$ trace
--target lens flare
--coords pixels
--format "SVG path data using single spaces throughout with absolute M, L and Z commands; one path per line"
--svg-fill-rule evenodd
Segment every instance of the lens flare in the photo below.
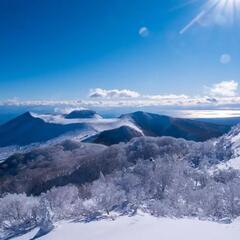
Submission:
M 202 6 L 201 10 L 198 15 L 193 18 L 189 23 L 180 30 L 180 34 L 183 34 L 196 24 L 202 25 L 202 26 L 215 24 L 219 25 L 232 24 L 240 21 L 240 0 L 209 0 Z

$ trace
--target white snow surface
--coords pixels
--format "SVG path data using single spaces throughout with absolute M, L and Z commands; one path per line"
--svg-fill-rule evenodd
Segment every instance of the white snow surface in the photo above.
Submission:
M 211 173 L 216 170 L 225 170 L 230 168 L 238 170 L 240 170 L 240 157 L 236 157 L 238 158 L 233 158 L 225 162 L 217 164 L 217 165 L 212 167 L 211 169 L 210 167 L 210 173 Z
M 132 217 L 125 216 L 119 217 L 115 220 L 103 220 L 86 223 L 60 223 L 53 231 L 46 235 L 38 239 L 41 240 L 67 240 L 65 239 L 77 240 L 81 239 L 86 240 L 165 240 L 231 240 L 239 240 L 240 228 L 240 220 L 236 220 L 231 224 L 223 224 L 207 221 L 202 221 L 194 219 L 180 219 L 158 218 L 145 214 L 139 214 Z M 28 240 L 32 238 L 37 231 L 33 231 L 26 236 L 26 238 L 23 236 L 14 239 L 19 240 Z
M 226 143 L 230 143 L 232 152 L 232 157 L 228 161 L 222 162 L 211 168 L 210 171 L 219 170 L 225 170 L 230 168 L 238 170 L 240 170 L 240 125 L 238 125 L 234 127 L 229 133 L 222 137 Z
M 240 127 L 239 125 L 237 126 L 233 129 L 232 130 L 227 136 L 226 139 L 231 143 L 233 151 L 233 155 L 235 158 L 240 157 Z

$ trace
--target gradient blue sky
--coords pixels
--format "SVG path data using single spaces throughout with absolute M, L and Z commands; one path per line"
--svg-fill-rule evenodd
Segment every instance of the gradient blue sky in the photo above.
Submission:
M 23 100 L 36 99 L 82 99 L 86 98 L 90 89 L 98 88 L 109 89 L 130 89 L 146 95 L 176 94 L 199 95 L 204 91 L 204 86 L 211 86 L 223 81 L 239 81 L 240 71 L 240 26 L 239 22 L 227 23 L 215 23 L 205 20 L 194 25 L 183 34 L 178 33 L 201 11 L 202 4 L 209 1 L 197 0 L 188 5 L 189 0 L 107 0 L 103 1 L 97 0 L 0 0 L 0 100 L 19 98 Z M 229 54 L 233 60 L 227 64 L 221 64 L 219 60 L 222 54 Z M 139 34 L 140 27 L 146 27 L 150 33 L 144 37 Z

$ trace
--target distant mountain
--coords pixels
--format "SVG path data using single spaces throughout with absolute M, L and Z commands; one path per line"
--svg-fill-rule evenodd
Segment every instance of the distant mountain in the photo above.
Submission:
M 67 119 L 74 119 L 95 118 L 102 118 L 101 116 L 94 111 L 92 110 L 75 110 L 71 112 L 64 117 Z
M 74 123 L 65 125 L 47 122 L 40 118 L 34 117 L 28 111 L 14 119 L 0 126 L 0 147 L 12 145 L 25 145 L 37 142 L 43 142 L 54 138 L 69 132 L 78 131 L 84 131 L 91 130 L 91 127 L 83 123 Z
M 118 128 L 122 126 L 128 126 L 135 129 L 134 124 L 127 120 L 122 120 L 118 118 L 110 119 L 104 119 L 99 115 L 95 112 L 88 111 L 81 112 L 83 111 L 77 112 L 74 111 L 67 116 L 60 115 L 44 114 L 40 114 L 27 112 L 0 126 L 0 147 L 6 147 L 14 145 L 21 146 L 28 145 L 34 143 L 43 143 L 49 140 L 53 140 L 54 142 L 65 139 L 74 139 L 80 141 L 103 131 Z M 1 156 L 6 154 L 0 154 Z M 8 148 L 6 150 L 8 153 Z
M 220 124 L 233 126 L 236 125 L 240 123 L 240 117 L 229 117 L 225 118 L 201 118 L 196 120 L 209 123 Z
M 85 142 L 89 142 L 103 144 L 108 146 L 122 142 L 127 143 L 125 142 L 129 142 L 132 138 L 137 137 L 143 136 L 140 132 L 130 127 L 126 126 L 121 126 L 121 127 L 114 129 L 104 131 L 97 134 L 85 140 Z
M 27 112 L 0 126 L 0 147 L 15 145 L 22 146 L 34 143 L 42 143 L 52 139 L 61 137 L 71 139 L 76 139 L 80 141 L 87 139 L 91 142 L 109 145 L 116 144 L 120 142 L 126 142 L 134 137 L 145 136 L 171 136 L 177 138 L 183 138 L 187 140 L 204 141 L 215 137 L 219 137 L 230 130 L 231 126 L 229 125 L 216 124 L 193 120 L 177 118 L 173 118 L 145 112 L 136 112 L 123 115 L 119 118 L 109 119 L 103 119 L 96 112 L 89 110 L 82 110 L 80 111 L 74 111 L 68 115 L 64 116 L 60 115 L 40 114 L 31 113 Z
M 121 119 L 127 119 L 131 121 L 143 131 L 144 135 L 149 136 L 170 136 L 178 138 L 183 138 L 187 140 L 202 141 L 207 140 L 211 138 L 218 137 L 229 131 L 231 127 L 228 125 L 216 124 L 187 119 L 178 118 L 174 118 L 166 116 L 150 113 L 138 111 L 133 113 L 127 114 L 120 116 Z

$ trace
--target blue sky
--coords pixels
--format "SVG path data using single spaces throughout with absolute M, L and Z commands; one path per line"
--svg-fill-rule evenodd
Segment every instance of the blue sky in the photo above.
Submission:
M 25 0 L 1 0 L 0 8 L 0 100 L 26 101 L 41 100 L 62 100 L 66 101 L 79 99 L 92 100 L 88 95 L 101 92 L 96 99 L 139 99 L 151 99 L 151 104 L 158 103 L 162 96 L 170 96 L 172 102 L 172 98 L 180 102 L 188 97 L 204 104 L 207 97 L 212 98 L 209 104 L 215 104 L 220 101 L 222 105 L 229 105 L 235 98 L 234 107 L 239 103 L 235 101 L 238 96 L 238 84 L 240 73 L 240 26 L 238 16 L 240 0 L 198 0 L 192 1 L 186 0 L 107 0 L 103 1 L 91 0 L 86 1 L 76 0 L 43 0 L 39 1 Z M 224 3 L 220 10 L 212 9 L 206 5 L 215 2 Z M 230 3 L 235 3 L 234 14 L 230 13 Z M 123 89 L 131 93 L 124 94 Z M 229 19 L 234 15 L 235 20 Z M 202 10 L 205 14 L 201 15 Z

